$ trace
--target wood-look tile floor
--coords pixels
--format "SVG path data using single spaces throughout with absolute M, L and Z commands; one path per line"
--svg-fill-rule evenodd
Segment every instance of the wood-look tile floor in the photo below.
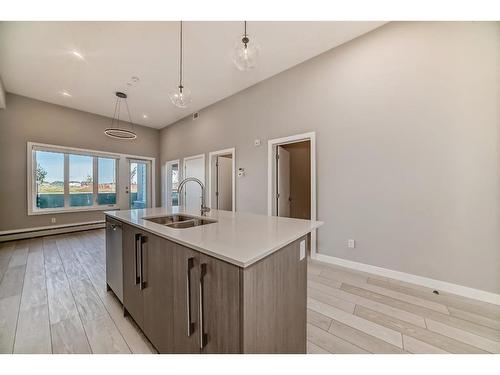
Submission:
M 105 251 L 104 230 L 96 230 L 0 244 L 0 353 L 157 353 L 129 316 L 124 318 L 121 304 L 105 286 Z M 500 306 L 443 293 L 436 295 L 427 288 L 310 260 L 308 273 L 307 353 L 500 353 Z

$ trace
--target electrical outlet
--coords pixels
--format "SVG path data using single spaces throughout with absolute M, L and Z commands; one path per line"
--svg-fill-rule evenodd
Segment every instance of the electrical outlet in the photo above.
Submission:
M 54 223 L 52 224 L 56 223 L 56 218 L 54 217 L 51 218 L 51 223 Z
M 306 252 L 305 240 L 302 240 L 300 243 L 300 253 L 299 260 L 301 260 L 305 258 Z
M 347 244 L 349 246 L 347 247 L 352 249 L 355 248 L 355 240 L 353 239 L 348 239 Z

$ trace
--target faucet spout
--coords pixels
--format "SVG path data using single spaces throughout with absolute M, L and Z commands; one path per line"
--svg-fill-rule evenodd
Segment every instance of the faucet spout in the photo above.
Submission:
M 178 188 L 178 192 L 180 196 L 182 190 L 187 183 L 191 181 L 199 184 L 201 188 L 202 195 L 201 196 L 201 206 L 200 210 L 202 216 L 206 215 L 206 213 L 210 211 L 210 208 L 206 206 L 206 200 L 205 187 L 202 181 L 196 178 L 192 177 L 187 177 L 180 182 Z

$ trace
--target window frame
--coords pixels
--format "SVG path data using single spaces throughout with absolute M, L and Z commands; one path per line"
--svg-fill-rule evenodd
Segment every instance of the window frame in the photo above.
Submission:
M 119 164 L 121 155 L 113 153 L 60 146 L 29 142 L 27 144 L 27 183 L 28 215 L 38 215 L 71 212 L 96 211 L 105 211 L 119 208 Z M 64 207 L 54 208 L 38 208 L 36 205 L 36 151 L 44 151 L 64 154 Z M 92 196 L 93 204 L 90 206 L 70 206 L 69 181 L 69 154 L 78 155 L 91 156 L 93 159 L 93 191 Z M 110 158 L 115 160 L 115 184 L 116 204 L 97 205 L 98 191 L 98 157 L 105 158 Z

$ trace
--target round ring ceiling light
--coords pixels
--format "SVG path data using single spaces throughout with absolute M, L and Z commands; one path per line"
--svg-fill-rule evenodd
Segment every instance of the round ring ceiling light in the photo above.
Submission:
M 134 126 L 131 118 L 127 100 L 127 94 L 120 92 L 115 92 L 116 98 L 115 109 L 114 114 L 112 120 L 111 126 L 103 131 L 108 136 L 112 138 L 124 140 L 132 140 L 137 138 L 137 135 L 134 131 Z M 131 129 L 120 128 L 120 113 L 122 100 L 125 104 Z

